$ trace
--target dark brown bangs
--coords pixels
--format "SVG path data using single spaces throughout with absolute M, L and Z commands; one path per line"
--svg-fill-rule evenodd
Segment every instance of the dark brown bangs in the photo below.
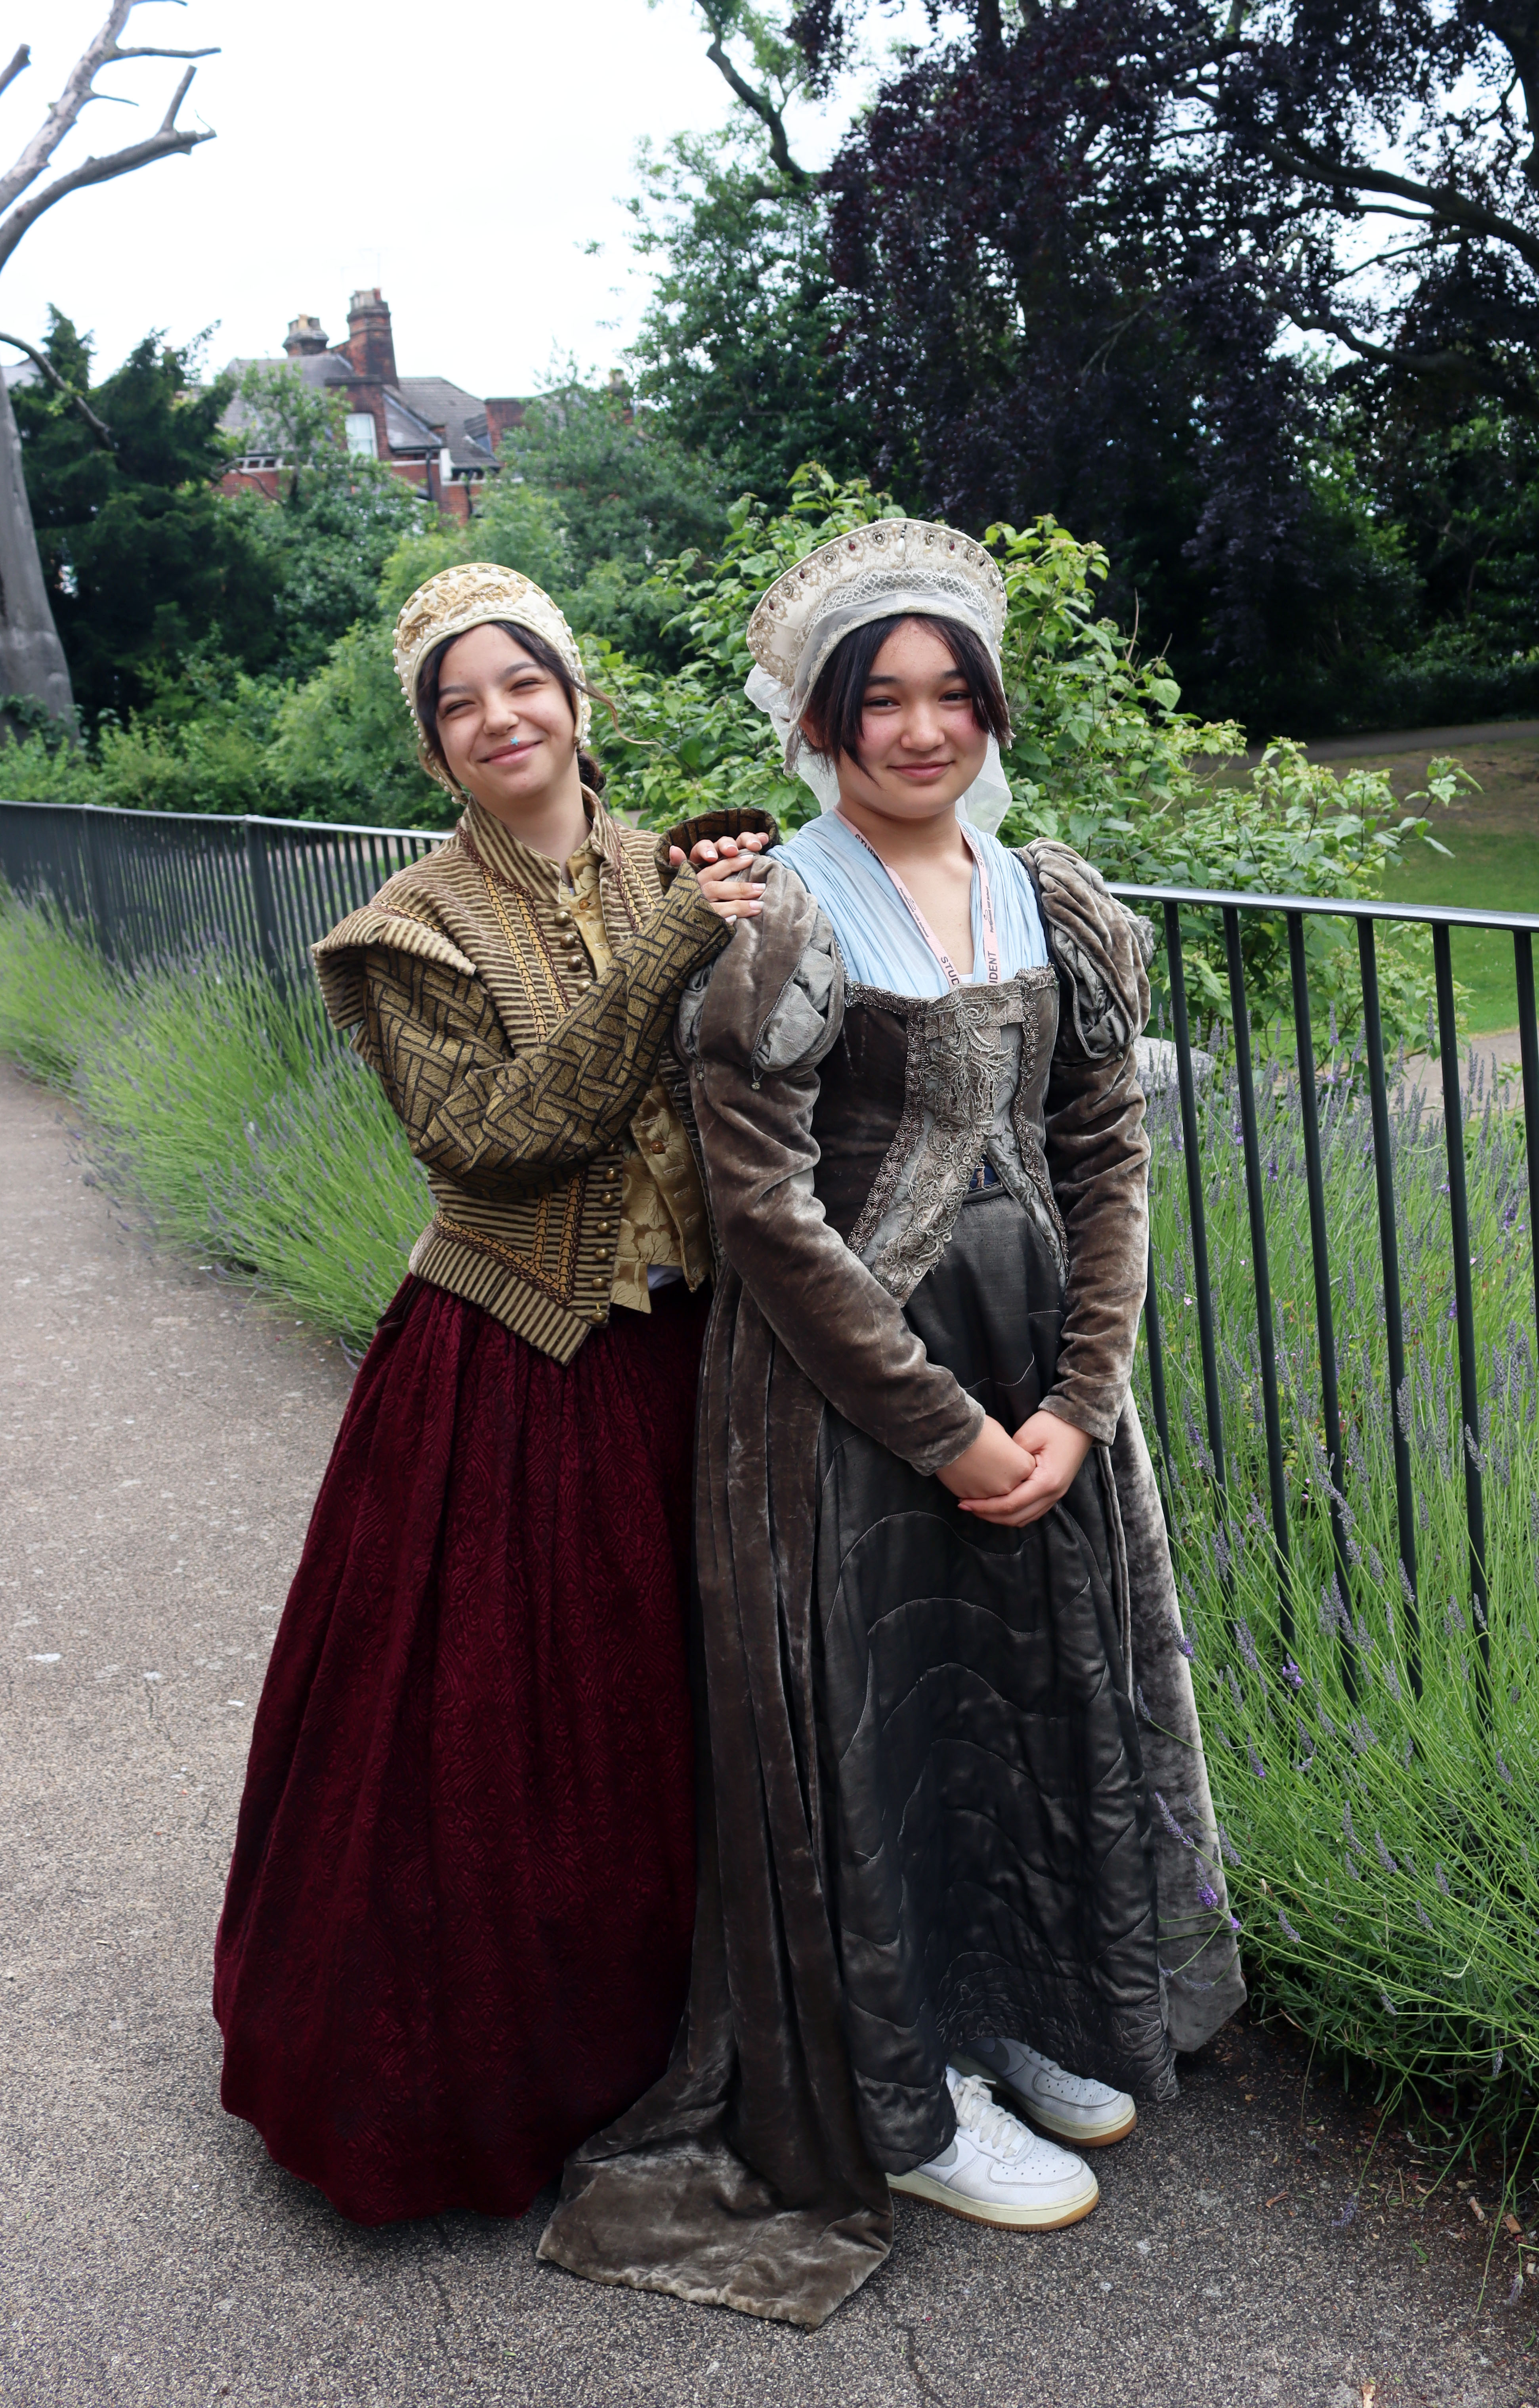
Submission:
M 820 754 L 834 760 L 842 753 L 859 762 L 866 689 L 878 653 L 889 638 L 907 621 L 924 615 L 926 624 L 940 636 L 969 692 L 977 724 L 1004 746 L 1010 740 L 1011 729 L 1007 706 L 998 671 L 982 639 L 970 627 L 950 619 L 908 611 L 871 622 L 845 636 L 820 671 L 803 714 L 802 725 L 805 740 Z

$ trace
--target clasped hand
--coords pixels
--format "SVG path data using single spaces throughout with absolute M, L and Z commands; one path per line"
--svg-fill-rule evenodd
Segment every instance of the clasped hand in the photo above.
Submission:
M 982 1521 L 1004 1526 L 1022 1527 L 1043 1517 L 1066 1495 L 1092 1443 L 1087 1434 L 1055 1415 L 1039 1410 L 1010 1436 L 1000 1423 L 988 1417 L 973 1445 L 937 1475 L 965 1511 Z
M 710 908 L 720 916 L 729 921 L 759 915 L 762 909 L 762 896 L 758 893 L 753 856 L 762 852 L 767 841 L 765 834 L 748 833 L 735 838 L 729 837 L 697 841 L 688 856 Z M 669 856 L 672 866 L 682 867 L 687 859 L 681 847 L 672 846 Z

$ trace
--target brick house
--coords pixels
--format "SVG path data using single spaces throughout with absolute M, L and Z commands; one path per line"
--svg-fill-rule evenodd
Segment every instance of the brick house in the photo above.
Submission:
M 402 377 L 397 373 L 390 307 L 377 287 L 354 293 L 349 303 L 348 340 L 334 346 L 315 317 L 301 312 L 290 323 L 280 360 L 233 359 L 226 371 L 238 379 L 252 366 L 280 366 L 286 361 L 311 385 L 343 395 L 348 450 L 381 461 L 449 518 L 473 516 L 476 489 L 500 471 L 494 448 L 506 429 L 521 421 L 524 403 L 513 397 L 480 398 L 443 377 Z M 275 453 L 253 451 L 238 454 L 220 483 L 227 493 L 257 490 L 276 499 L 287 465 Z M 237 393 L 221 423 L 238 438 L 250 416 Z

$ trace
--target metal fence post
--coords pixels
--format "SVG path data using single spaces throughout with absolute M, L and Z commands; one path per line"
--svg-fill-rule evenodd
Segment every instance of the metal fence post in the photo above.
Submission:
M 107 960 L 114 960 L 116 953 L 116 929 L 110 903 L 104 828 L 101 822 L 101 807 L 87 805 L 82 807 L 83 844 L 87 890 L 98 946 Z
M 276 982 L 281 980 L 283 971 L 268 850 L 268 832 L 262 819 L 248 816 L 244 821 L 247 864 L 262 963 Z

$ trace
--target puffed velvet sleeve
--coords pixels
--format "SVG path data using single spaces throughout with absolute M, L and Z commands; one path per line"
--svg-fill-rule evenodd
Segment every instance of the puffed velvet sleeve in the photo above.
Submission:
M 709 971 L 690 982 L 679 1010 L 676 1043 L 689 1068 L 711 1199 L 724 1256 L 782 1344 L 839 1413 L 922 1473 L 933 1473 L 964 1453 L 982 1426 L 983 1412 L 948 1370 L 933 1363 L 896 1303 L 828 1223 L 813 1184 L 819 1152 L 811 1132 L 820 1065 L 837 1038 L 844 1009 L 844 974 L 830 925 L 801 881 L 771 862 L 762 917 L 737 924 L 730 946 Z

